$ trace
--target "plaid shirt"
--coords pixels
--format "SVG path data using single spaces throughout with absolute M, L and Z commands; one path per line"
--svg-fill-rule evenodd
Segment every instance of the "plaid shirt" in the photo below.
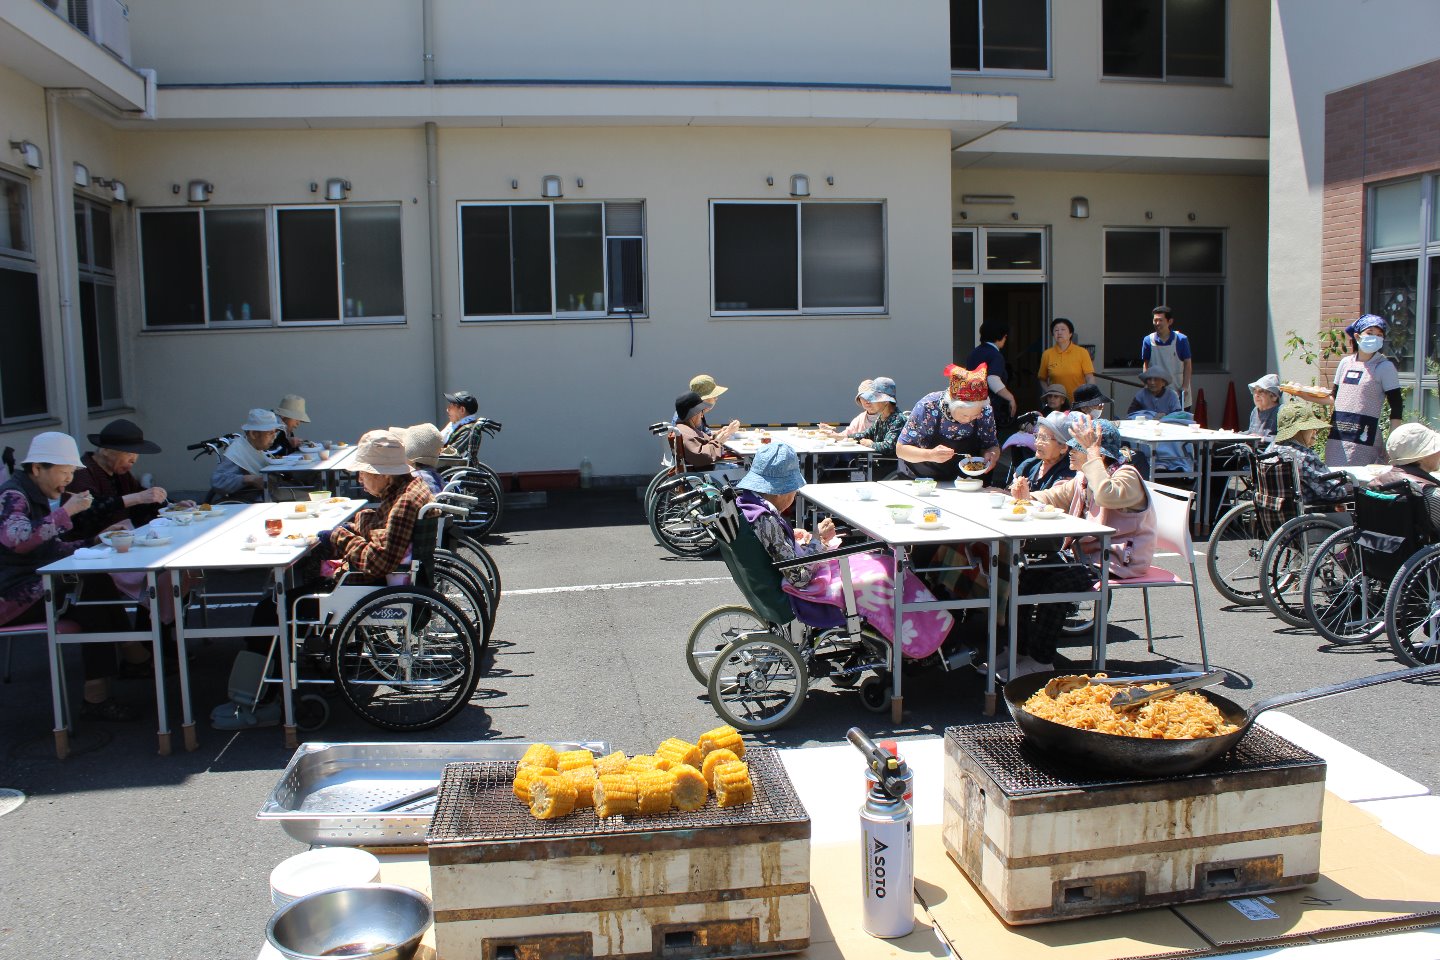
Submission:
M 356 514 L 350 522 L 334 529 L 330 536 L 333 557 L 344 562 L 348 569 L 368 579 L 382 580 L 385 576 L 395 571 L 410 549 L 414 527 L 421 507 L 434 498 L 423 478 L 408 476 L 405 483 L 394 484 L 377 508 L 367 508 Z

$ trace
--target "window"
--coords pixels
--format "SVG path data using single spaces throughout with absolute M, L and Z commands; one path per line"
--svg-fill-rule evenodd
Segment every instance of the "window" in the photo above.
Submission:
M 952 272 L 967 273 L 975 272 L 977 268 L 975 255 L 976 241 L 976 230 L 972 228 L 958 228 L 952 230 Z
M 951 39 L 951 70 L 957 72 L 1006 73 L 1044 73 L 1049 71 L 1049 0 L 950 0 Z
M 397 204 L 366 204 L 342 207 L 326 206 L 145 210 L 140 213 L 141 271 L 146 328 L 267 326 L 283 323 L 346 323 L 401 322 L 405 321 L 401 240 L 401 207 Z
M 1171 306 L 1176 328 L 1189 339 L 1195 367 L 1224 365 L 1225 269 L 1225 232 L 1221 230 L 1167 228 L 1113 228 L 1104 231 L 1104 367 L 1112 369 L 1139 368 L 1141 339 L 1153 332 L 1152 308 L 1163 303 Z
M 1224 81 L 1227 77 L 1227 0 L 1103 0 L 1102 25 L 1102 74 L 1109 78 L 1194 81 Z
M 470 320 L 584 318 L 645 312 L 642 202 L 527 202 L 506 204 L 475 202 L 459 205 L 463 317 Z
M 714 314 L 857 313 L 884 313 L 886 301 L 884 204 L 879 202 L 819 202 L 713 201 L 711 208 L 712 292 Z
M 985 269 L 987 273 L 1035 273 L 1044 271 L 1044 232 L 1037 230 L 1012 230 L 989 228 L 984 231 Z
M 81 324 L 87 405 L 91 411 L 121 405 L 124 401 L 122 383 L 110 209 L 78 195 L 74 200 L 76 251 L 79 288 L 79 319 Z
M 1389 324 L 1384 350 L 1407 379 L 1422 373 L 1425 378 L 1435 378 L 1436 363 L 1440 360 L 1440 217 L 1436 210 L 1440 196 L 1440 178 L 1434 175 L 1374 186 L 1369 190 L 1368 233 L 1367 312 L 1385 317 Z M 1429 391 L 1424 391 L 1426 404 L 1433 404 Z M 1423 330 L 1424 340 L 1417 343 L 1417 330 Z M 1440 411 L 1426 408 L 1427 417 Z
M 29 184 L 25 181 L 0 172 L 0 306 L 0 333 L 4 338 L 5 347 L 0 352 L 0 422 L 14 422 L 46 416 L 48 409 L 38 278 L 30 219 Z

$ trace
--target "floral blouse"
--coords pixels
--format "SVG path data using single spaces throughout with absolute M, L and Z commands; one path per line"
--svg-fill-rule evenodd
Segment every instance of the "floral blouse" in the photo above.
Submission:
M 816 554 L 822 551 L 823 546 L 815 536 L 803 545 L 796 542 L 793 535 L 793 528 L 767 500 L 742 490 L 740 496 L 763 507 L 763 511 L 757 513 L 751 521 L 753 532 L 773 561 L 778 562 Z M 803 589 L 809 585 L 815 574 L 818 563 L 786 569 L 783 573 L 788 582 L 797 589 Z
M 932 448 L 948 441 L 961 441 L 977 438 L 982 449 L 988 449 L 998 445 L 996 424 L 993 412 L 989 407 L 979 418 L 963 425 L 952 419 L 942 411 L 946 391 L 936 391 L 925 396 L 918 402 L 909 416 L 908 422 L 899 435 L 897 442 L 924 448 Z
M 896 410 L 889 418 L 876 420 L 867 428 L 853 435 L 854 440 L 867 439 L 873 441 L 873 450 L 878 456 L 895 457 L 895 449 L 902 430 L 906 426 L 909 416 L 907 412 Z
M 32 518 L 31 504 L 21 490 L 9 486 L 0 493 L 0 553 L 12 555 L 33 555 L 34 569 L 74 553 L 82 544 L 78 542 L 60 542 L 59 537 L 73 527 L 70 514 L 61 507 L 38 520 Z M 0 624 L 8 623 L 43 597 L 43 579 L 32 570 L 8 569 L 4 570 L 5 582 L 0 588 Z

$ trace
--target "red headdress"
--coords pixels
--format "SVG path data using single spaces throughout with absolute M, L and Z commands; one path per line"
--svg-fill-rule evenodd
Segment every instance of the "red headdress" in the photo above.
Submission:
M 952 363 L 945 368 L 942 374 L 949 378 L 947 400 L 974 403 L 985 403 L 989 396 L 987 372 L 987 364 L 982 364 L 972 371 Z

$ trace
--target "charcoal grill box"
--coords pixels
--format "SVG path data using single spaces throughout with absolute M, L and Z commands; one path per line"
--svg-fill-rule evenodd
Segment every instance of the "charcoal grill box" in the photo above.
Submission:
M 446 960 L 591 960 L 595 958 L 734 958 L 778 955 L 804 950 L 810 939 L 810 820 L 773 748 L 751 747 L 746 754 L 756 792 L 754 803 L 721 810 L 712 797 L 700 811 L 651 817 L 599 819 L 590 808 L 553 821 L 536 821 L 511 793 L 515 761 L 450 764 L 442 778 L 436 812 L 427 836 L 437 953 Z
M 1264 728 L 1254 727 L 1235 751 L 1200 772 L 1153 780 L 1133 779 L 1067 767 L 1024 743 L 1017 726 L 1004 723 L 946 729 L 942 842 L 948 854 L 1006 924 L 1024 924 L 1293 889 L 1318 880 L 1325 762 Z

